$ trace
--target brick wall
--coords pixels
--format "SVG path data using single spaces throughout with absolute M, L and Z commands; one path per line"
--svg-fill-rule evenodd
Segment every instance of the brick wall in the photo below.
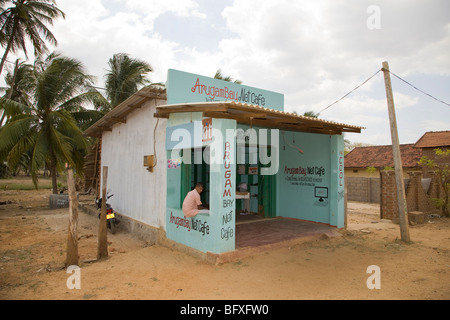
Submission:
M 380 219 L 389 219 L 393 220 L 398 219 L 397 191 L 396 189 L 395 172 L 393 171 L 380 171 L 380 177 L 381 181 L 380 182 Z
M 431 199 L 439 197 L 443 191 L 439 184 L 439 183 L 434 172 L 430 172 L 426 173 L 431 177 L 431 182 L 427 191 L 423 189 L 422 182 L 423 172 L 408 172 L 410 178 L 404 180 L 405 184 L 405 190 L 407 205 L 407 211 L 410 212 L 414 211 L 429 212 L 438 211 L 434 203 Z M 398 222 L 398 208 L 395 175 L 395 171 L 381 171 L 380 174 L 381 181 L 380 204 L 380 218 L 389 219 L 395 222 Z
M 434 206 L 430 198 L 423 188 L 422 185 L 422 172 L 408 172 L 410 179 L 406 192 L 407 208 L 408 212 L 415 211 L 419 211 L 426 212 L 432 210 Z
M 349 201 L 356 201 L 365 202 L 380 203 L 380 178 L 354 177 L 346 177 L 345 180 L 347 191 L 347 196 Z
M 438 164 L 445 164 L 450 165 L 450 155 L 446 156 L 441 156 L 437 157 L 435 153 L 435 148 L 422 148 L 422 152 L 423 156 L 427 156 L 429 159 L 433 160 Z M 422 166 L 423 176 L 426 178 L 430 177 L 435 174 L 427 167 L 426 165 Z M 445 151 L 449 149 L 448 147 L 443 147 L 442 150 Z

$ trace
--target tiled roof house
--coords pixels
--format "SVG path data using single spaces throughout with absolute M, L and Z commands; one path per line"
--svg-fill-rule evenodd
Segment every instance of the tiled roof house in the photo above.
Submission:
M 368 176 L 366 169 L 369 167 L 375 167 L 378 171 L 386 167 L 394 167 L 394 163 L 392 153 L 392 145 L 386 145 L 384 146 L 379 146 L 357 147 L 345 156 L 345 172 L 346 176 Z M 403 168 L 409 171 L 421 170 L 422 166 L 417 163 L 423 155 L 434 158 L 434 149 L 439 148 L 450 148 L 450 131 L 441 131 L 439 132 L 427 132 L 414 144 L 401 144 L 400 148 Z M 374 178 L 379 174 L 373 174 Z
M 437 148 L 450 147 L 450 131 L 441 131 L 439 132 L 427 132 L 418 140 L 414 146 L 414 147 L 419 148 Z
M 434 160 L 439 164 L 446 164 L 450 165 L 450 156 L 442 157 L 436 157 L 435 153 L 435 149 L 439 148 L 445 150 L 450 149 L 450 131 L 441 131 L 439 132 L 427 132 L 418 140 L 414 146 L 416 149 L 420 149 L 422 151 L 422 155 Z M 424 167 L 424 177 L 428 177 L 428 169 Z
M 358 175 L 359 176 L 367 174 L 366 169 L 369 167 L 375 167 L 378 171 L 383 169 L 386 167 L 394 167 L 394 163 L 392 149 L 392 145 L 386 145 L 382 146 L 377 146 L 359 147 L 355 148 L 345 156 L 345 175 L 352 176 Z M 420 170 L 421 166 L 417 163 L 420 159 L 422 155 L 422 149 L 414 147 L 414 144 L 401 144 L 400 149 L 403 168 L 411 170 Z

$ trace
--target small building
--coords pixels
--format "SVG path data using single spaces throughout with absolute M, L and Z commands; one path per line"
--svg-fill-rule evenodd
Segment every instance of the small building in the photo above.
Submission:
M 218 254 L 236 249 L 237 220 L 253 217 L 260 219 L 280 218 L 308 221 L 339 228 L 344 228 L 344 132 L 361 133 L 361 127 L 301 116 L 284 111 L 284 96 L 278 93 L 169 69 L 166 88 L 148 87 L 142 89 L 111 111 L 84 133 L 98 138 L 101 143 L 99 150 L 102 167 L 108 167 L 107 187 L 115 194 L 109 201 L 119 214 L 138 225 L 135 232 L 144 227 L 153 230 L 155 237 L 163 237 L 200 251 Z M 198 181 L 206 187 L 200 198 L 209 208 L 190 218 L 184 216 L 182 205 L 186 194 L 195 187 Z
M 380 146 L 376 146 L 356 147 L 345 156 L 345 177 L 379 177 L 380 171 L 386 168 L 394 168 L 394 162 L 393 158 L 392 145 L 384 145 Z M 404 171 L 404 176 L 407 177 L 406 171 L 420 171 L 422 167 L 418 163 L 422 155 L 422 149 L 416 148 L 414 144 L 401 144 L 400 149 L 402 164 Z M 375 171 L 366 170 L 370 167 L 375 168 Z
M 450 165 L 450 156 L 437 158 L 435 153 L 435 149 L 442 149 L 444 152 L 450 148 L 450 131 L 439 131 L 435 132 L 431 131 L 426 133 L 414 144 L 414 148 L 421 150 L 421 155 L 426 157 L 439 163 Z M 423 176 L 426 178 L 430 177 L 428 168 L 424 167 L 423 170 Z
M 390 145 L 376 146 L 356 147 L 345 156 L 345 172 L 347 193 L 349 201 L 374 202 L 379 203 L 381 192 L 380 171 L 385 169 L 394 168 L 394 163 L 391 144 Z M 416 143 L 400 145 L 400 149 L 403 171 L 403 176 L 406 182 L 410 180 L 410 176 L 416 174 L 422 174 L 422 178 L 427 179 L 423 183 L 425 187 L 430 185 L 429 179 L 433 176 L 427 167 L 418 163 L 422 156 L 426 156 L 430 159 L 450 165 L 450 156 L 440 158 L 436 158 L 435 149 L 440 148 L 446 151 L 450 146 L 450 131 L 440 131 L 438 132 L 426 132 Z M 372 171 L 367 169 L 372 167 Z

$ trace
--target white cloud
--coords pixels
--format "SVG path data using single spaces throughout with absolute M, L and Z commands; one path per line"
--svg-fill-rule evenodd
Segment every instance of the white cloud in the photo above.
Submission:
M 302 113 L 311 110 L 318 112 L 357 86 L 381 68 L 382 61 L 388 61 L 393 72 L 401 76 L 431 74 L 438 74 L 450 80 L 450 65 L 448 57 L 450 50 L 450 2 L 446 0 L 400 0 L 396 1 L 382 0 L 333 0 L 300 1 L 234 0 L 225 8 L 216 8 L 224 3 L 195 0 L 169 0 L 165 1 L 147 0 L 57 0 L 58 5 L 66 14 L 66 20 L 58 20 L 52 28 L 60 44 L 57 50 L 66 55 L 82 60 L 90 73 L 99 76 L 99 85 L 103 85 L 103 78 L 108 60 L 114 53 L 123 52 L 147 61 L 154 67 L 155 71 L 150 77 L 153 81 L 166 81 L 167 69 L 172 68 L 212 76 L 219 67 L 227 74 L 244 81 L 248 85 L 284 93 L 286 110 Z M 387 117 L 383 77 L 381 72 L 368 83 L 322 114 L 322 118 L 369 127 L 363 135 L 356 136 L 375 143 L 389 137 L 382 123 Z M 156 19 L 169 19 L 168 25 L 189 19 L 203 22 L 201 39 L 196 42 L 176 27 L 173 32 L 179 32 L 184 36 L 168 38 L 155 30 Z M 396 88 L 394 93 L 397 110 L 406 112 L 418 106 L 418 92 L 406 93 Z M 372 4 L 380 7 L 380 30 L 367 29 L 367 9 Z M 426 116 L 430 122 L 448 118 L 448 108 Z M 198 41 L 204 41 L 205 45 L 198 49 Z
M 150 63 L 156 71 L 149 77 L 154 81 L 165 81 L 167 70 L 174 61 L 178 44 L 166 41 L 159 35 L 153 32 L 153 24 L 136 12 L 139 8 L 137 1 L 134 11 L 114 10 L 105 8 L 100 0 L 68 1 L 61 1 L 59 6 L 66 14 L 66 20 L 58 20 L 55 24 L 55 35 L 59 41 L 59 46 L 55 49 L 67 55 L 80 59 L 85 63 L 89 72 L 96 75 L 99 85 L 103 85 L 104 81 L 103 76 L 107 67 L 107 63 L 114 53 L 125 52 L 136 58 L 142 59 Z
M 412 74 L 438 74 L 450 76 L 450 64 L 448 58 L 450 47 L 450 21 L 447 14 L 450 10 L 450 2 L 442 0 L 427 2 L 417 0 L 409 1 L 377 1 L 380 11 L 380 30 L 367 29 L 367 20 L 370 15 L 366 10 L 374 1 L 323 0 L 313 1 L 236 1 L 222 12 L 229 28 L 236 33 L 235 37 L 222 41 L 222 51 L 233 57 L 228 62 L 229 68 L 238 72 L 241 80 L 251 79 L 253 85 L 285 93 L 286 110 L 300 113 L 311 110 L 318 112 L 354 88 L 380 69 L 383 61 L 388 61 L 392 71 L 401 76 Z M 379 73 L 375 78 L 321 115 L 328 119 L 368 127 L 361 136 L 373 143 L 390 143 L 390 137 L 387 116 L 387 106 L 384 89 L 383 74 Z M 407 94 L 394 90 L 396 110 L 403 111 L 418 105 L 420 93 Z M 430 117 L 440 117 L 436 114 L 426 114 Z M 413 131 L 421 129 L 413 126 Z
M 420 125 L 427 128 L 431 128 L 428 130 L 433 131 L 445 131 L 450 129 L 448 120 L 447 122 L 446 120 L 448 119 L 437 120 L 433 120 L 427 119 L 420 122 Z
M 162 1 L 156 0 L 122 0 L 125 4 L 126 9 L 132 12 L 136 12 L 143 16 L 144 16 L 144 21 L 150 25 L 153 29 L 153 24 L 156 19 L 161 15 L 165 13 L 169 12 L 181 17 L 193 17 L 205 19 L 207 14 L 202 13 L 198 10 L 199 6 L 195 1 L 191 0 L 185 0 L 181 1 L 177 0 L 166 0 Z

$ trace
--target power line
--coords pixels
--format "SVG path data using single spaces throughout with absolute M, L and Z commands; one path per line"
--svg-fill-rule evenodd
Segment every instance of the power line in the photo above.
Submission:
M 342 97 L 326 107 L 320 111 L 319 110 L 319 114 L 336 104 L 364 85 L 365 84 L 378 74 L 380 72 L 384 69 L 380 69 L 374 74 L 362 83 L 346 94 Z M 450 103 L 448 103 L 435 97 L 432 95 L 420 89 L 389 70 L 387 71 L 395 77 L 407 84 L 416 90 L 426 95 L 435 100 L 448 106 L 450 106 Z M 104 88 L 95 86 L 90 86 L 93 88 L 106 91 L 108 89 Z M 11 64 L 15 65 L 16 64 L 6 59 L 5 61 Z M 115 92 L 122 93 L 133 93 L 131 92 L 117 91 Z
M 332 106 L 339 102 L 358 89 L 373 78 L 376 75 L 380 72 L 381 72 L 381 69 L 379 70 L 369 78 L 362 83 L 346 94 L 342 97 L 326 107 L 327 108 L 322 109 L 319 113 L 319 114 L 326 110 Z
M 435 97 L 428 93 L 427 93 L 413 85 L 407 81 L 398 76 L 392 72 L 388 70 L 390 74 L 391 74 L 400 80 L 404 82 L 415 89 L 424 94 L 439 102 L 440 102 L 448 106 L 450 106 L 450 104 Z
M 337 100 L 320 111 L 319 114 L 326 110 L 332 106 L 339 102 L 358 89 L 373 78 L 376 75 L 381 71 L 384 69 L 380 69 L 374 74 L 369 78 L 362 83 L 346 94 L 341 98 Z M 444 101 L 439 99 L 428 93 L 418 88 L 412 84 L 407 81 L 403 79 L 399 76 L 388 70 L 391 74 L 397 78 L 415 89 L 420 92 L 430 97 L 435 100 L 448 106 L 450 106 L 450 104 Z

